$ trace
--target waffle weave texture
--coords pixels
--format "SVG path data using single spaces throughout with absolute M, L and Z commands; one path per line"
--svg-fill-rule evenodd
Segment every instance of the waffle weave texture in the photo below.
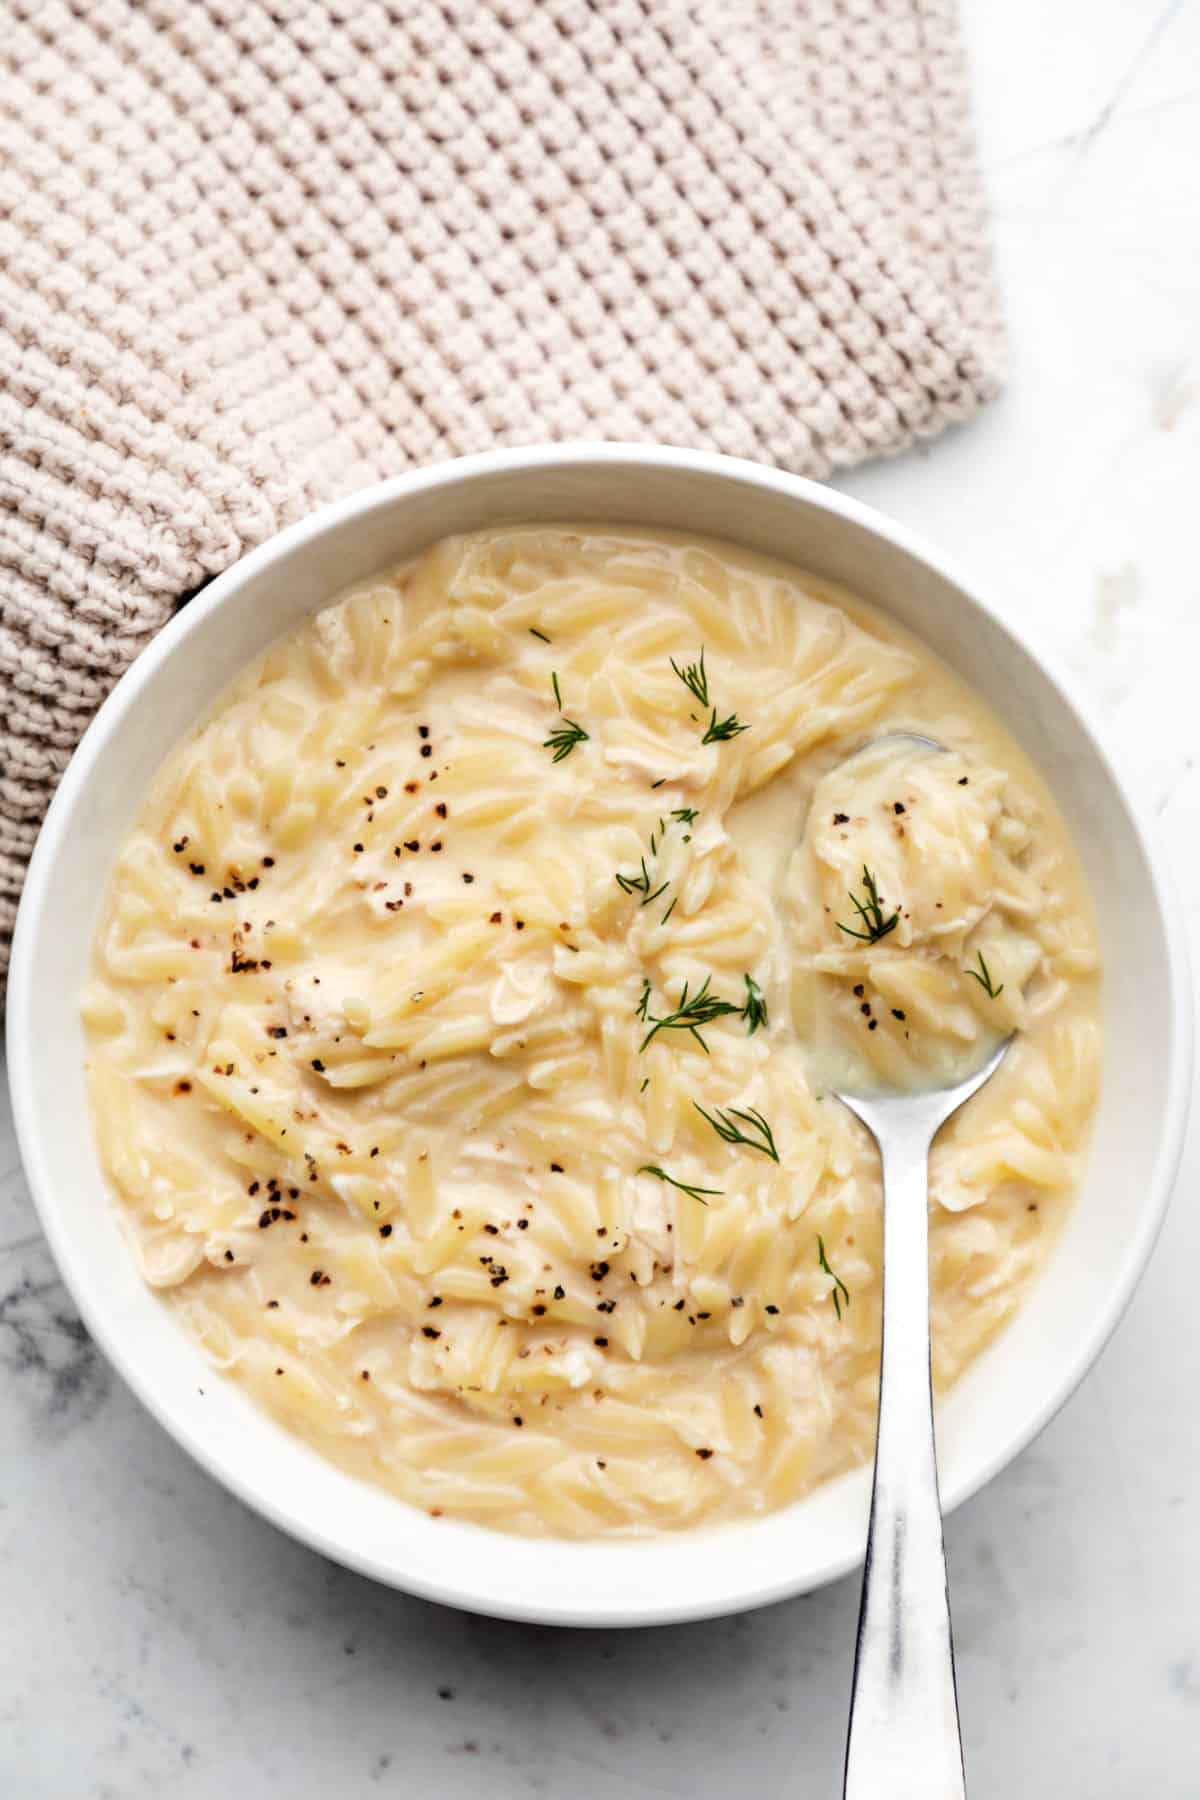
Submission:
M 999 386 L 1002 351 L 968 125 L 963 63 L 950 0 L 273 0 L 3 0 L 0 20 L 0 982 L 25 864 L 55 783 L 100 700 L 181 600 L 279 527 L 324 500 L 406 467 L 499 444 L 599 436 L 710 447 L 816 476 L 910 444 L 970 415 Z

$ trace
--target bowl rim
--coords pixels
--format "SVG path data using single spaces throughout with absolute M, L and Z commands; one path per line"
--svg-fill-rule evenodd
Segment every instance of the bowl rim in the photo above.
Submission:
M 172 1412 L 126 1347 L 119 1322 L 97 1307 L 77 1273 L 72 1239 L 60 1219 L 36 1126 L 36 1087 L 25 1048 L 35 1038 L 38 1002 L 31 971 L 33 942 L 70 810 L 91 779 L 95 763 L 137 695 L 150 684 L 177 644 L 263 570 L 328 532 L 377 509 L 400 505 L 433 488 L 463 486 L 496 474 L 624 465 L 705 475 L 770 490 L 856 526 L 924 566 L 959 591 L 1043 673 L 1057 700 L 1074 718 L 1121 801 L 1143 857 L 1152 898 L 1163 920 L 1175 909 L 1171 875 L 1155 829 L 1133 802 L 1133 785 L 1104 741 L 1092 706 L 1058 663 L 992 604 L 955 562 L 909 527 L 823 484 L 741 458 L 663 445 L 582 440 L 493 450 L 437 463 L 377 482 L 316 509 L 241 557 L 169 620 L 119 680 L 86 730 L 55 792 L 30 860 L 13 935 L 6 1014 L 9 1078 L 17 1143 L 37 1215 L 65 1285 L 92 1338 L 143 1405 L 202 1469 L 277 1528 L 342 1565 L 418 1597 L 497 1617 L 579 1627 L 664 1624 L 713 1617 L 776 1602 L 818 1588 L 860 1566 L 864 1550 L 831 1558 L 805 1575 L 756 1577 L 734 1596 L 715 1601 L 646 1599 L 633 1607 L 581 1606 L 561 1591 L 516 1602 L 480 1595 L 457 1580 L 452 1567 L 435 1574 L 398 1568 L 295 1515 L 280 1495 L 263 1491 L 230 1465 L 204 1432 Z M 972 1497 L 1035 1439 L 1070 1398 L 1105 1346 L 1128 1306 L 1161 1230 L 1182 1153 L 1190 1099 L 1193 1041 L 1189 953 L 1182 935 L 1163 932 L 1169 994 L 1164 1120 L 1148 1191 L 1106 1307 L 1082 1336 L 1059 1384 L 978 1468 L 942 1494 L 945 1513 Z

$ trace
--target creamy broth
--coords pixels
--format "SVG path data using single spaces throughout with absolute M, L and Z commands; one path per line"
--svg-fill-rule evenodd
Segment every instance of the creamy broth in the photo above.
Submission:
M 432 1512 L 526 1533 L 631 1534 L 753 1514 L 786 1503 L 871 1454 L 879 1352 L 880 1200 L 876 1152 L 826 1084 L 917 1084 L 965 1073 L 1002 1031 L 1021 1034 L 999 1074 L 941 1136 L 932 1157 L 931 1272 L 935 1381 L 950 1384 L 1011 1315 L 1050 1247 L 1079 1177 L 1100 1063 L 1098 956 L 1089 901 L 1064 825 L 1037 774 L 986 707 L 927 649 L 849 593 L 736 548 L 666 533 L 532 527 L 454 538 L 326 607 L 249 668 L 163 766 L 116 861 L 84 1002 L 91 1096 L 103 1163 L 141 1269 L 221 1368 L 334 1461 Z M 938 754 L 876 740 L 917 731 L 945 746 Z

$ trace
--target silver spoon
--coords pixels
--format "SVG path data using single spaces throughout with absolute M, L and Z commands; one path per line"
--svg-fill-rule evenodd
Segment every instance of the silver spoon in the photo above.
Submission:
M 996 1071 L 1014 1039 L 1008 1037 L 976 1072 L 954 1087 L 906 1093 L 834 1093 L 869 1129 L 881 1154 L 884 1205 L 883 1306 L 879 1403 L 872 1502 L 864 1572 L 844 1776 L 844 1800 L 966 1800 L 933 1422 L 930 1347 L 928 1247 L 928 1156 L 936 1132 Z M 882 740 L 938 752 L 946 747 L 915 733 L 895 733 Z
M 966 1800 L 933 1423 L 930 1352 L 928 1245 L 928 1154 L 937 1131 L 995 1072 L 1013 1040 L 1004 1040 L 980 1069 L 956 1087 L 908 1094 L 837 1095 L 875 1137 L 882 1163 L 884 1216 L 882 1345 L 874 1483 L 864 1572 L 844 1776 L 844 1800 Z

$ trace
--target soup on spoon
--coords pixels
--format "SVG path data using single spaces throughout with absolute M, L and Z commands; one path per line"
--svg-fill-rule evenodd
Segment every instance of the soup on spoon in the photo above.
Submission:
M 1004 890 L 1006 863 L 1028 845 L 1030 828 L 1005 808 L 1006 775 L 998 769 L 973 767 L 962 754 L 915 733 L 897 732 L 878 737 L 828 771 L 814 788 L 806 829 L 787 873 L 797 940 L 808 950 L 800 1026 L 830 1084 L 854 1091 L 941 1088 L 964 1078 L 1002 1038 L 1021 1028 L 1026 1016 L 1024 987 L 1042 959 L 1038 937 L 1022 928 L 1027 901 Z

